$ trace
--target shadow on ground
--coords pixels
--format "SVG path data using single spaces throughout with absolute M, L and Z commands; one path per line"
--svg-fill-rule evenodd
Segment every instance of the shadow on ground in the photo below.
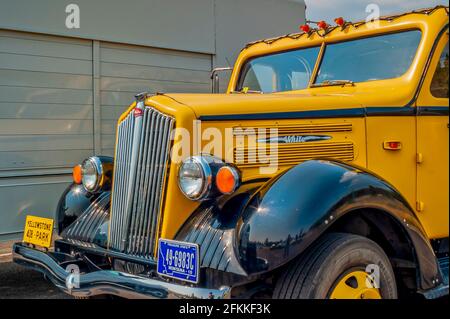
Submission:
M 71 297 L 62 292 L 45 279 L 41 273 L 37 272 L 15 264 L 11 262 L 0 262 L 0 299 L 70 299 Z

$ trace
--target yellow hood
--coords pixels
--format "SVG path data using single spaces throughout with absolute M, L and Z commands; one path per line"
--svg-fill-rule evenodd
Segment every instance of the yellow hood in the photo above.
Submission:
M 197 94 L 166 94 L 154 96 L 148 102 L 152 103 L 157 102 L 161 104 L 170 100 L 190 109 L 194 112 L 196 117 L 212 116 L 217 115 L 252 114 L 283 112 L 309 111 L 359 108 L 363 106 L 351 95 L 337 94 L 320 95 L 300 94 Z

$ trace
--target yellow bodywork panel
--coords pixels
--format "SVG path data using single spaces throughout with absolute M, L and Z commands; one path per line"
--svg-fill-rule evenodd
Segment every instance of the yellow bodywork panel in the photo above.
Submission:
M 219 154 L 229 162 L 236 164 L 241 171 L 243 181 L 273 176 L 286 169 L 307 160 L 323 158 L 332 158 L 342 161 L 351 162 L 359 166 L 366 167 L 365 136 L 365 120 L 361 118 L 341 118 L 339 119 L 325 119 L 305 120 L 307 119 L 270 121 L 266 120 L 231 122 L 216 122 L 212 121 L 202 122 L 202 129 L 207 130 L 211 128 L 216 128 L 223 132 L 229 128 L 233 133 L 233 146 L 227 147 L 227 143 L 223 143 L 223 147 Z M 303 143 L 261 145 L 257 140 L 263 135 L 257 132 L 262 128 L 268 131 L 264 138 L 270 138 L 270 129 L 275 129 L 278 137 L 289 136 L 300 134 L 308 134 L 331 137 L 327 140 Z M 202 145 L 209 144 L 208 139 Z
M 422 116 L 417 119 L 418 134 L 417 147 L 418 158 L 417 171 L 417 199 L 416 208 L 418 217 L 430 238 L 439 238 L 448 237 L 449 229 L 449 155 L 449 150 L 448 117 Z
M 202 121 L 198 129 L 202 138 L 197 150 L 193 142 L 191 153 L 181 156 L 197 155 L 205 151 L 220 158 L 236 164 L 240 169 L 244 181 L 262 177 L 269 178 L 294 165 L 309 159 L 322 158 L 333 158 L 355 163 L 360 166 L 366 166 L 365 133 L 365 118 L 344 118 L 334 119 L 325 119 L 309 120 L 289 119 L 274 121 L 267 120 L 231 121 Z M 176 127 L 185 129 L 192 138 L 195 128 L 194 122 L 200 115 L 205 116 L 210 115 L 209 110 L 216 111 L 222 107 L 227 110 L 224 114 L 245 110 L 250 113 L 263 108 L 268 111 L 275 112 L 280 110 L 280 104 L 284 111 L 298 111 L 298 99 L 309 100 L 307 109 L 326 108 L 320 105 L 325 101 L 329 105 L 338 105 L 342 108 L 358 108 L 362 106 L 349 96 L 324 96 L 319 100 L 312 96 L 304 95 L 280 95 L 266 96 L 262 95 L 198 94 L 171 94 L 169 95 L 157 95 L 147 99 L 146 104 L 150 105 L 167 114 L 175 116 L 176 122 Z M 308 147 L 308 154 L 302 149 L 292 150 L 286 153 L 281 146 L 277 155 L 283 162 L 278 164 L 275 170 L 264 170 L 265 164 L 249 165 L 244 162 L 242 166 L 236 162 L 234 153 L 236 148 L 243 147 L 247 153 L 251 137 L 247 136 L 241 140 L 235 134 L 231 134 L 232 143 L 220 143 L 220 149 L 208 147 L 213 136 L 207 133 L 212 129 L 222 136 L 227 136 L 226 130 L 232 131 L 240 128 L 244 130 L 248 128 L 276 128 L 279 133 L 304 132 L 330 136 L 330 140 L 317 142 L 302 146 Z M 170 165 L 170 171 L 166 189 L 166 195 L 160 229 L 162 238 L 173 238 L 179 229 L 200 203 L 188 200 L 180 191 L 177 184 L 177 174 L 179 165 L 173 161 Z M 267 156 L 274 155 L 268 150 Z M 176 138 L 174 144 L 180 141 Z
M 370 171 L 374 172 L 395 187 L 405 198 L 413 208 L 416 200 L 416 149 L 415 120 L 414 116 L 396 117 L 381 116 L 379 117 L 367 117 L 367 151 L 368 163 L 367 167 Z M 400 150 L 386 150 L 383 146 L 385 141 L 400 141 L 402 146 Z
M 417 198 L 416 209 L 418 212 L 418 216 L 430 238 L 439 238 L 448 237 L 449 231 L 449 120 L 448 116 L 434 116 L 420 116 L 416 117 L 417 133 Z M 430 62 L 429 69 L 424 79 L 423 87 L 419 95 L 417 102 L 418 107 L 436 106 L 449 107 L 449 102 L 448 98 L 436 98 L 431 91 L 432 81 L 443 50 L 448 44 L 448 28 L 447 32 L 443 34 L 438 44 L 434 55 Z

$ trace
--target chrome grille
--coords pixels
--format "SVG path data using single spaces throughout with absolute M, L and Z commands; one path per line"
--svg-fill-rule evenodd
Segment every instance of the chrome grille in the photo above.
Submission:
M 171 142 L 170 135 L 174 125 L 174 119 L 152 108 L 145 107 L 142 116 L 135 117 L 133 111 L 119 124 L 115 158 L 115 166 L 113 184 L 109 244 L 109 248 L 137 256 L 150 259 L 153 255 L 163 192 L 163 188 L 168 165 L 168 159 Z

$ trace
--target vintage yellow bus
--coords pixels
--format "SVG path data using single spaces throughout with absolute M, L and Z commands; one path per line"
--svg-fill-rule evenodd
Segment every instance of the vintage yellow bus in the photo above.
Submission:
M 448 7 L 439 6 L 371 21 L 351 23 L 339 17 L 332 26 L 324 22 L 302 26 L 302 32 L 250 43 L 241 52 L 235 64 L 225 93 L 197 94 L 141 93 L 117 122 L 115 158 L 93 156 L 74 168 L 74 182 L 61 197 L 55 221 L 29 217 L 23 242 L 14 245 L 14 261 L 42 271 L 56 286 L 75 296 L 115 295 L 125 297 L 171 298 L 329 298 L 370 299 L 421 296 L 432 299 L 448 293 L 449 184 Z M 50 239 L 44 233 L 54 221 L 61 235 L 49 252 Z M 213 87 L 217 89 L 217 73 L 212 73 Z

